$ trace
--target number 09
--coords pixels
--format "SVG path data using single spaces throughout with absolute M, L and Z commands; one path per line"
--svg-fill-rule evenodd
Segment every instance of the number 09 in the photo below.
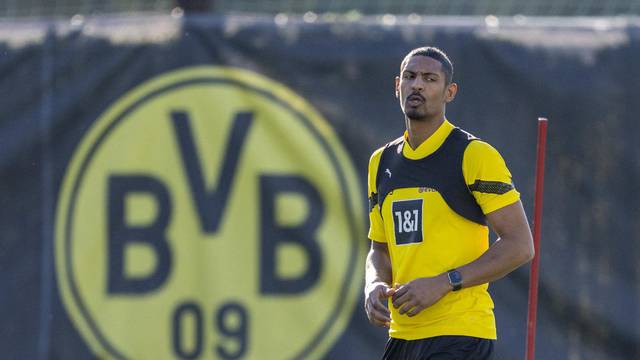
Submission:
M 222 337 L 215 347 L 215 352 L 221 359 L 238 359 L 246 353 L 248 341 L 248 314 L 244 306 L 236 302 L 229 302 L 222 305 L 215 314 L 214 325 Z M 178 306 L 173 313 L 172 337 L 173 341 L 173 351 L 180 359 L 196 359 L 202 354 L 204 337 L 203 328 L 203 317 L 201 308 L 196 302 L 185 302 Z M 186 334 L 192 334 L 193 338 L 190 342 L 184 333 L 185 327 L 190 323 L 185 320 L 190 318 L 193 329 Z

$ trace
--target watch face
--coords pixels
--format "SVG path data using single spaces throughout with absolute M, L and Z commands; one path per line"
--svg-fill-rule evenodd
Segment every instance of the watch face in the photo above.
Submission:
M 448 274 L 451 284 L 460 284 L 462 281 L 462 277 L 460 273 L 458 271 L 454 270 L 452 272 L 451 270 Z

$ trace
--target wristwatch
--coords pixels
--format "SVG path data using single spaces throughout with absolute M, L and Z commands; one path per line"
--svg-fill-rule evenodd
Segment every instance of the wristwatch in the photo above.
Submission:
M 461 275 L 460 272 L 455 269 L 453 269 L 448 271 L 447 275 L 449 280 L 449 282 L 453 289 L 451 290 L 456 291 L 461 290 L 462 286 L 463 280 Z

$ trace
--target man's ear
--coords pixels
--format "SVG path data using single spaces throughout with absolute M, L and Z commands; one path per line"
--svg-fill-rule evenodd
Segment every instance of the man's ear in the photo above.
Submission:
M 446 90 L 445 99 L 446 103 L 453 101 L 456 95 L 458 90 L 458 86 L 457 84 L 452 82 L 452 83 L 447 86 Z
M 399 88 L 400 80 L 399 76 L 396 76 L 395 79 L 395 94 L 396 98 L 399 98 Z

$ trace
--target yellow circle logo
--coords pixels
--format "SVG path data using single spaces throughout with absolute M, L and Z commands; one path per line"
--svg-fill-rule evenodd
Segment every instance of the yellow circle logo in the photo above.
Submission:
M 348 156 L 330 126 L 308 103 L 280 84 L 245 70 L 221 67 L 195 67 L 164 74 L 136 88 L 115 103 L 95 123 L 76 150 L 65 175 L 58 200 L 55 246 L 57 278 L 65 307 L 82 336 L 98 357 L 129 359 L 217 358 L 224 359 L 296 359 L 321 358 L 345 329 L 359 297 L 364 255 L 362 210 L 358 180 Z

